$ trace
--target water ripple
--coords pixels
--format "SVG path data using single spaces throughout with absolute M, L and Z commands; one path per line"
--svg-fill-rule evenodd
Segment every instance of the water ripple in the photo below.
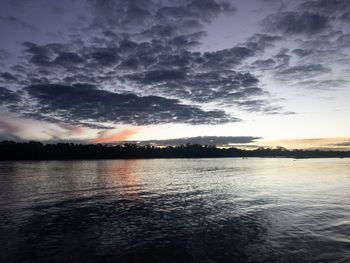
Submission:
M 0 163 L 0 262 L 148 262 L 350 262 L 350 196 L 349 192 L 350 178 L 350 160 L 302 160 L 297 162 L 287 159 L 221 159 L 209 160 L 184 159 L 179 160 L 84 161 L 70 162 L 12 162 Z M 328 167 L 334 167 L 335 173 Z

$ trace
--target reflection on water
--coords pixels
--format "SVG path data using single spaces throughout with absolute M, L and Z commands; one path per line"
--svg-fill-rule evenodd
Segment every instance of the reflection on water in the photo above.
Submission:
M 0 162 L 0 262 L 177 262 L 350 262 L 350 159 L 319 159 L 303 160 L 281 159 L 253 159 L 190 159 L 168 160 L 51 161 L 47 162 Z

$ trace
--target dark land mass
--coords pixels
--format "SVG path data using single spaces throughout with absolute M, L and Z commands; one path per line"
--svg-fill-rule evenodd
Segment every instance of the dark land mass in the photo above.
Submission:
M 341 158 L 350 157 L 350 151 L 331 151 L 309 150 L 288 150 L 281 147 L 274 149 L 264 148 L 260 148 L 253 150 L 246 150 L 234 148 L 219 148 L 209 145 L 189 144 L 177 146 L 159 147 L 146 145 L 142 146 L 135 144 L 112 145 L 92 144 L 78 144 L 68 143 L 46 144 L 38 142 L 24 142 L 2 141 L 0 144 L 0 160 L 68 160 L 91 159 L 137 159 L 160 158 L 212 158 L 235 157 L 275 157 L 298 158 Z

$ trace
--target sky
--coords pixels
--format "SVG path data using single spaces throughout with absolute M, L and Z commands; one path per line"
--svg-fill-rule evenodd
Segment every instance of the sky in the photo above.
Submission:
M 247 147 L 265 146 L 270 147 L 283 146 L 289 148 L 350 149 L 350 59 L 350 0 L 298 0 L 294 1 L 272 0 L 88 0 L 1 0 L 0 8 L 0 140 L 34 140 L 46 142 L 112 143 L 120 141 L 144 141 L 162 144 L 182 143 L 193 137 L 194 142 L 226 144 Z

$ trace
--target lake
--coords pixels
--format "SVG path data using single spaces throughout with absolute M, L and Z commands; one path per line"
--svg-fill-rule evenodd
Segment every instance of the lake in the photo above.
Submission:
M 0 162 L 0 262 L 216 262 L 350 262 L 350 159 L 307 159 L 267 158 L 227 158 L 223 159 L 169 159 L 135 160 L 61 161 L 19 162 Z

